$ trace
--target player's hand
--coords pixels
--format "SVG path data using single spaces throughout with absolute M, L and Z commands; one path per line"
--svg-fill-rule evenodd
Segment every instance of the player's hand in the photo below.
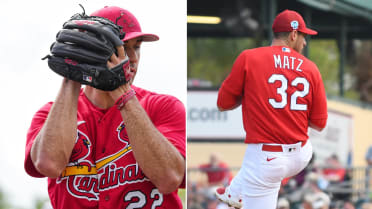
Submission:
M 111 91 L 126 83 L 131 79 L 126 79 L 122 69 L 127 69 L 129 65 L 128 58 L 119 63 L 120 59 L 125 56 L 124 49 L 120 49 L 116 55 L 111 57 L 113 51 L 117 51 L 119 48 L 123 48 L 123 40 L 124 35 L 119 26 L 107 19 L 94 16 L 88 16 L 85 13 L 81 14 L 76 14 L 63 24 L 63 28 L 57 33 L 55 42 L 51 45 L 50 50 L 51 54 L 44 57 L 43 60 L 48 60 L 48 65 L 51 70 L 60 75 L 67 78 L 103 91 Z M 109 70 L 109 66 L 114 67 Z
M 126 54 L 123 46 L 118 46 L 116 47 L 117 51 L 117 55 L 118 54 L 117 56 L 114 52 L 112 55 L 110 59 L 109 61 L 108 59 L 107 65 L 109 69 L 110 67 L 110 69 L 114 67 L 126 58 Z
M 127 57 L 123 46 L 118 46 L 117 49 L 117 55 L 114 53 L 111 57 L 109 61 L 107 63 L 108 68 L 113 68 L 124 60 L 127 58 L 125 57 Z M 131 81 L 130 81 L 125 84 L 112 91 L 109 92 L 110 95 L 115 102 L 121 95 L 122 95 L 126 92 L 131 89 L 130 87 Z M 131 80 L 133 78 L 134 74 L 135 73 L 131 72 L 130 68 L 127 68 L 125 75 L 128 79 L 128 76 Z

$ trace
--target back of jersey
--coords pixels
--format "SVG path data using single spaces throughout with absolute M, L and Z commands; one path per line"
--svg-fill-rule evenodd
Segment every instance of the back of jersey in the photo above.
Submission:
M 246 134 L 246 143 L 269 143 L 288 144 L 295 143 L 308 139 L 307 131 L 310 120 L 327 119 L 326 97 L 323 83 L 317 66 L 312 62 L 302 55 L 290 48 L 282 46 L 269 46 L 243 51 L 234 63 L 231 73 L 221 86 L 229 92 L 237 96 L 242 95 L 242 101 L 243 121 Z

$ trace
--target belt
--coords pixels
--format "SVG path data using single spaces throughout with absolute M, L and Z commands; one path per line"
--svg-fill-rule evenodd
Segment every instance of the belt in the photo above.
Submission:
M 262 149 L 262 151 L 277 152 L 283 152 L 283 149 L 281 145 L 271 145 L 263 144 Z M 307 142 L 307 139 L 306 141 L 303 141 L 301 145 L 302 148 Z

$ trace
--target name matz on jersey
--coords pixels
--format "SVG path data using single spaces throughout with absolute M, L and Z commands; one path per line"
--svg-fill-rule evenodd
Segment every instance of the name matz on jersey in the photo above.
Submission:
M 283 55 L 283 56 L 277 54 L 273 54 L 275 68 L 279 68 L 283 69 L 294 70 L 301 72 L 303 71 L 300 68 L 303 62 L 303 60 L 299 58 L 290 56 Z

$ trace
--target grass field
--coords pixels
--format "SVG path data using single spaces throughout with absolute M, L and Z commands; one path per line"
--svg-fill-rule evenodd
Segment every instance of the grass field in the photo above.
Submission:
M 186 207 L 185 203 L 186 205 L 186 190 L 184 189 L 179 189 L 178 192 L 178 194 L 181 200 L 182 200 L 183 208 L 185 209 Z

